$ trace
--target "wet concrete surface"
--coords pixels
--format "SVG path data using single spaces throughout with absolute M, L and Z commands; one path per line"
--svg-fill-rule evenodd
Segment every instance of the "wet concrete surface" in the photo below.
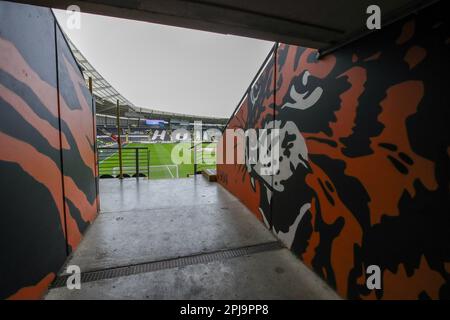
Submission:
M 209 182 L 201 176 L 191 178 L 159 180 L 105 179 L 100 181 L 100 198 L 102 212 L 90 228 L 67 264 L 80 266 L 82 272 L 86 272 L 193 255 L 200 255 L 215 251 L 226 250 L 276 241 L 272 233 L 242 204 L 232 195 L 217 183 Z M 81 290 L 69 290 L 64 287 L 50 289 L 46 299 L 338 299 L 337 294 L 286 249 L 278 249 L 234 258 L 167 269 L 83 283 Z

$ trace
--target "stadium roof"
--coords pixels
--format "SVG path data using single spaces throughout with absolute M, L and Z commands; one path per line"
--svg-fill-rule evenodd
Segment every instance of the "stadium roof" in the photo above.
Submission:
M 105 79 L 101 75 L 89 62 L 76 46 L 74 44 L 66 34 L 64 34 L 65 38 L 66 38 L 72 52 L 83 72 L 84 77 L 87 83 L 89 78 L 93 78 L 92 79 L 93 92 L 96 97 L 104 102 L 109 102 L 115 105 L 118 99 L 121 106 L 127 106 L 134 109 L 135 107 L 130 101 L 123 96 Z
M 120 115 L 125 117 L 136 118 L 140 118 L 144 117 L 151 118 L 176 118 L 193 120 L 196 119 L 206 119 L 215 122 L 215 121 L 222 122 L 227 120 L 226 118 L 207 116 L 209 117 L 194 115 L 169 112 L 145 108 L 137 107 L 119 92 L 91 65 L 87 59 L 65 33 L 64 35 L 76 60 L 81 69 L 87 84 L 89 83 L 89 78 L 92 78 L 93 93 L 96 99 L 97 114 L 116 115 L 117 100 L 119 101 L 120 109 Z

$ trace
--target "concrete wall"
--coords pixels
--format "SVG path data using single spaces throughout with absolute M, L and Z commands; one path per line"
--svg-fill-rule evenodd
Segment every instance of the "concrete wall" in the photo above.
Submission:
M 450 43 L 449 25 L 442 7 L 438 5 L 403 20 L 318 60 L 314 50 L 281 44 L 231 120 L 228 129 L 279 128 L 281 135 L 281 155 L 267 165 L 280 165 L 280 171 L 273 176 L 261 176 L 258 165 L 248 163 L 218 165 L 218 181 L 234 194 L 305 263 L 329 283 L 342 297 L 354 299 L 427 299 L 450 298 L 450 210 L 449 195 L 450 141 L 449 118 L 450 94 L 448 86 Z M 368 265 L 378 265 L 381 270 L 381 290 L 369 290 L 366 286 Z
M 2 209 L 0 213 L 0 298 L 40 298 L 54 278 L 70 252 L 77 246 L 84 232 L 97 213 L 95 178 L 94 125 L 92 97 L 87 89 L 80 71 L 65 41 L 50 9 L 0 1 L 0 193 Z

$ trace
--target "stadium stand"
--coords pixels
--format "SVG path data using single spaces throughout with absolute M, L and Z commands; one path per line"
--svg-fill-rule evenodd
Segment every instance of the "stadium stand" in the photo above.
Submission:
M 178 113 L 174 113 L 136 106 L 118 92 L 89 62 L 67 37 L 68 43 L 81 70 L 87 84 L 92 86 L 92 90 L 95 102 L 96 140 L 98 151 L 97 158 L 100 178 L 135 177 L 147 177 L 153 179 L 186 177 L 203 171 L 207 169 L 215 169 L 215 158 L 217 142 L 228 120 L 227 118 L 209 117 Z M 171 158 L 171 153 L 176 144 L 188 142 L 191 138 L 197 140 L 202 139 L 202 143 L 188 147 L 192 155 L 193 163 L 185 164 L 175 164 Z M 119 161 L 119 135 L 122 149 L 122 161 Z M 201 121 L 201 133 L 196 126 Z
M 194 115 L 187 113 L 174 113 L 136 106 L 123 96 L 105 79 L 101 75 L 89 62 L 71 41 L 67 36 L 67 40 L 76 60 L 80 67 L 87 83 L 89 84 L 89 78 L 92 78 L 92 89 L 96 104 L 97 143 L 100 145 L 114 145 L 117 141 L 118 130 L 117 129 L 117 115 L 119 115 L 120 132 L 123 141 L 129 142 L 150 143 L 183 141 L 186 138 L 180 135 L 172 137 L 172 132 L 177 129 L 183 129 L 189 131 L 193 137 L 194 121 L 201 121 L 203 130 L 202 135 L 204 141 L 209 142 L 213 141 L 213 137 L 207 129 L 214 129 L 222 131 L 229 118 L 209 117 Z M 120 105 L 117 109 L 117 101 Z

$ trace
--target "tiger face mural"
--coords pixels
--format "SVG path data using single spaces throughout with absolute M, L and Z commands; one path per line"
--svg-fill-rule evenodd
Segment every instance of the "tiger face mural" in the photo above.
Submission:
M 250 91 L 246 99 L 230 124 L 229 128 L 280 128 L 280 157 L 271 161 L 279 161 L 280 171 L 271 177 L 259 176 L 252 166 L 218 165 L 219 182 L 240 198 L 298 257 L 331 285 L 341 296 L 352 299 L 427 299 L 450 298 L 450 237 L 449 170 L 450 147 L 449 114 L 450 96 L 446 79 L 449 72 L 449 31 L 438 5 L 414 16 L 318 60 L 316 50 L 281 44 Z M 382 273 L 382 285 L 380 290 L 368 290 L 366 269 L 371 265 L 379 266 Z

